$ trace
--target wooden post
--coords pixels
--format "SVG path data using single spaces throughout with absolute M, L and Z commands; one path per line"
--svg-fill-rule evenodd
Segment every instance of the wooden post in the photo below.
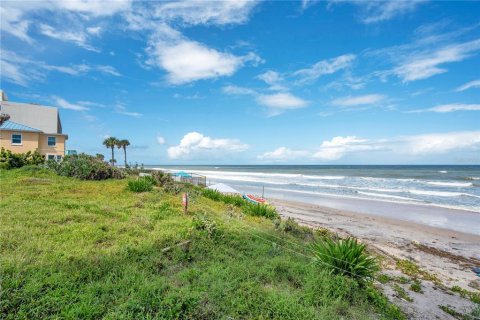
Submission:
M 188 195 L 187 193 L 183 193 L 182 200 L 182 205 L 184 208 L 184 213 L 187 214 L 188 210 Z
M 264 200 L 264 184 L 262 187 L 262 197 Z

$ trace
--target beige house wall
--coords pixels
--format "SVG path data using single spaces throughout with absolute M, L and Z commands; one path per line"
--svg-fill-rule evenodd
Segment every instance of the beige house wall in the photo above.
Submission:
M 0 148 L 4 148 L 13 152 L 14 153 L 24 153 L 30 151 L 34 151 L 38 149 L 39 133 L 35 132 L 16 131 L 4 130 L 0 130 Z M 11 140 L 12 134 L 22 134 L 22 141 L 21 145 L 12 145 Z
M 64 135 L 52 134 L 48 134 L 40 133 L 39 137 L 38 150 L 41 154 L 46 155 L 52 154 L 53 155 L 59 155 L 64 156 L 65 154 L 65 141 L 66 136 Z M 56 138 L 56 145 L 54 146 L 48 146 L 48 137 L 51 136 L 55 136 Z
M 65 156 L 65 144 L 66 136 L 57 134 L 48 134 L 33 132 L 3 130 L 2 130 L 0 132 L 0 148 L 4 148 L 13 152 L 14 153 L 25 153 L 25 152 L 38 150 L 39 153 L 43 155 L 58 155 Z M 21 145 L 15 145 L 11 143 L 12 134 L 22 134 L 22 141 Z M 48 136 L 56 136 L 56 146 L 48 146 Z

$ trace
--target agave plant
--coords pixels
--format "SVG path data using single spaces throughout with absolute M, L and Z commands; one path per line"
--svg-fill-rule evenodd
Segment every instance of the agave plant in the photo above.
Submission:
M 360 280 L 369 280 L 373 279 L 374 275 L 379 269 L 377 260 L 366 252 L 366 245 L 358 242 L 357 239 L 353 238 L 334 240 L 328 238 L 313 245 L 314 257 L 315 255 L 314 262 L 323 268 L 328 269 L 333 274 L 345 275 Z

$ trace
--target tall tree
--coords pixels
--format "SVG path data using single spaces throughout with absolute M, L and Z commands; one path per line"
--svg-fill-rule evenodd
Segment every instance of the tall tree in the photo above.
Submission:
M 127 156 L 126 149 L 130 144 L 129 140 L 124 139 L 117 141 L 117 147 L 120 148 L 118 149 L 123 148 L 124 152 L 124 156 L 125 168 L 127 168 Z
M 117 143 L 118 139 L 114 137 L 108 137 L 103 141 L 103 145 L 107 147 L 107 148 L 111 148 L 112 154 L 111 161 L 111 163 L 114 167 L 115 163 L 114 154 L 114 149 L 117 145 Z

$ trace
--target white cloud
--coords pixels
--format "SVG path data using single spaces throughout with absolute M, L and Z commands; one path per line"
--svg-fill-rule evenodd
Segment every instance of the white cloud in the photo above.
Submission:
M 392 19 L 396 17 L 401 16 L 414 11 L 424 0 L 417 1 L 413 0 L 406 1 L 388 1 L 366 2 L 356 1 L 355 3 L 364 7 L 364 17 L 362 20 L 363 23 L 370 24 L 385 21 Z
M 331 104 L 337 106 L 343 107 L 347 107 L 369 105 L 377 104 L 378 103 L 385 100 L 386 97 L 384 95 L 376 94 L 368 94 L 370 95 L 352 96 L 354 97 L 348 96 L 350 97 L 339 98 L 332 101 Z
M 39 27 L 42 34 L 51 38 L 59 40 L 65 42 L 71 42 L 87 50 L 97 52 L 100 51 L 87 43 L 87 35 L 82 31 L 61 31 L 51 26 L 44 24 L 40 24 Z
M 243 95 L 257 95 L 257 93 L 255 90 L 248 88 L 231 85 L 229 85 L 222 88 L 222 90 L 223 92 L 228 94 Z
M 281 114 L 288 110 L 302 108 L 307 106 L 309 102 L 288 92 L 282 92 L 271 94 L 264 94 L 260 93 L 255 90 L 248 88 L 229 85 L 222 88 L 223 93 L 238 95 L 249 95 L 254 97 L 257 103 L 268 108 L 267 113 L 268 116 L 276 116 Z
M 323 75 L 333 74 L 333 73 L 351 66 L 356 57 L 355 55 L 351 54 L 346 54 L 335 58 L 324 60 L 319 61 L 309 68 L 302 69 L 295 72 L 293 74 L 294 77 L 298 77 L 298 82 L 301 83 L 314 81 Z
M 330 140 L 323 141 L 321 145 L 319 150 L 313 155 L 313 158 L 328 161 L 337 160 L 349 153 L 370 151 L 377 150 L 381 149 L 381 146 L 375 145 L 369 140 L 359 138 L 355 136 L 348 136 L 344 137 L 340 136 L 336 136 Z
M 480 104 L 467 104 L 457 103 L 453 103 L 451 104 L 447 104 L 441 105 L 426 109 L 420 109 L 411 111 L 408 113 L 434 112 L 439 113 L 448 113 L 458 111 L 480 111 Z
M 399 139 L 400 144 L 397 148 L 398 152 L 406 153 L 415 155 L 436 154 L 444 154 L 456 150 L 467 149 L 471 149 L 480 147 L 480 131 L 472 131 L 468 132 L 458 132 L 442 133 L 428 134 L 404 137 Z
M 284 81 L 283 77 L 277 72 L 275 71 L 269 70 L 257 76 L 257 79 L 259 79 L 263 81 L 270 86 L 270 90 L 280 91 L 285 90 L 287 90 L 283 83 Z
M 331 140 L 323 141 L 319 149 L 312 157 L 320 160 L 331 161 L 338 160 L 348 155 L 353 154 L 359 155 L 371 152 L 389 152 L 390 156 L 395 155 L 405 155 L 412 159 L 418 158 L 424 156 L 446 154 L 455 151 L 472 151 L 480 149 L 480 131 L 468 131 L 464 132 L 458 132 L 440 133 L 424 134 L 372 140 L 360 138 L 355 136 L 342 137 L 342 136 L 335 137 Z
M 44 81 L 49 72 L 53 71 L 70 75 L 75 76 L 83 75 L 93 71 L 99 71 L 105 74 L 120 76 L 120 74 L 112 66 L 101 66 L 81 64 L 78 65 L 62 66 L 51 65 L 39 60 L 33 60 L 22 57 L 13 52 L 5 50 L 0 50 L 0 63 L 2 80 L 7 80 L 18 85 L 27 86 L 29 82 L 37 81 L 39 82 Z
M 179 20 L 187 24 L 193 25 L 206 24 L 215 24 L 219 25 L 232 24 L 240 24 L 247 21 L 252 10 L 257 5 L 258 1 L 242 0 L 237 1 L 182 1 L 165 3 L 156 7 L 155 12 L 155 16 L 167 21 Z
M 102 28 L 98 26 L 96 27 L 87 27 L 86 30 L 89 34 L 96 35 L 96 36 L 100 35 Z
M 127 11 L 131 5 L 131 0 L 102 1 L 92 0 L 66 1 L 47 0 L 43 1 L 3 1 L 0 10 L 2 32 L 5 32 L 26 42 L 31 44 L 35 41 L 29 36 L 30 27 L 36 23 L 30 18 L 29 14 L 36 12 L 43 12 L 48 11 L 63 14 L 63 21 L 67 20 L 70 22 L 76 19 L 82 19 L 86 22 L 92 17 L 108 16 Z M 66 32 L 44 29 L 49 34 L 54 34 L 60 38 L 60 34 Z M 79 34 L 64 34 L 62 38 L 74 38 L 78 40 Z M 57 26 L 57 30 L 65 26 L 65 24 Z
M 161 136 L 157 136 L 156 140 L 159 145 L 163 145 L 167 143 L 166 142 L 165 138 Z
M 123 103 L 117 103 L 115 106 L 115 113 L 124 115 L 135 118 L 139 118 L 143 116 L 143 114 L 141 113 L 128 111 L 126 107 Z
M 110 16 L 122 12 L 126 11 L 130 8 L 132 1 L 130 0 L 101 1 L 96 0 L 71 0 L 67 1 L 53 1 L 56 5 L 62 9 L 74 12 L 90 15 L 95 17 L 104 16 Z
M 471 81 L 457 88 L 456 91 L 459 92 L 467 90 L 473 88 L 480 88 L 480 79 L 478 80 Z
M 259 104 L 269 107 L 273 113 L 270 115 L 276 115 L 286 110 L 291 109 L 296 109 L 305 107 L 308 103 L 308 101 L 295 96 L 290 93 L 286 92 L 287 93 L 279 93 L 264 95 L 259 95 L 256 99 Z
M 478 51 L 480 50 L 480 39 L 475 40 L 458 44 L 452 44 L 431 50 L 419 52 L 415 52 L 402 61 L 397 67 L 393 69 L 393 73 L 406 82 L 424 79 L 449 71 L 440 65 L 444 65 L 443 64 L 462 61 L 470 57 Z
M 74 104 L 69 102 L 62 98 L 58 96 L 53 96 L 51 97 L 55 105 L 61 108 L 76 111 L 85 111 L 90 109 L 86 107 L 79 104 Z
M 257 157 L 260 160 L 273 161 L 277 161 L 279 162 L 284 161 L 288 161 L 296 159 L 302 157 L 306 157 L 308 156 L 308 152 L 303 150 L 293 150 L 286 147 L 280 147 L 275 150 L 270 152 L 266 152 L 263 154 Z
M 177 34 L 173 33 L 166 38 L 160 38 L 152 39 L 148 51 L 152 58 L 150 59 L 149 64 L 154 64 L 166 70 L 168 74 L 167 79 L 170 84 L 183 84 L 204 79 L 210 79 L 225 76 L 230 76 L 234 73 L 247 62 L 259 63 L 261 60 L 256 54 L 250 53 L 244 56 L 237 56 L 208 47 L 198 42 L 185 39 Z M 172 35 L 180 38 L 171 39 Z
M 167 151 L 169 158 L 174 159 L 183 159 L 206 158 L 225 156 L 225 154 L 242 152 L 248 149 L 249 146 L 235 139 L 217 139 L 209 137 L 197 132 L 189 132 L 181 140 L 179 145 L 175 146 L 169 147 Z
M 106 74 L 107 74 L 115 76 L 121 76 L 121 75 L 114 67 L 107 65 L 100 65 L 96 66 L 96 69 Z

